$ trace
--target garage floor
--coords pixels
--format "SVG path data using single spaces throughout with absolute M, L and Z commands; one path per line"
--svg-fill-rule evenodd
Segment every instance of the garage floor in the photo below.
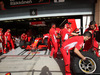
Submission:
M 35 52 L 26 51 L 25 50 L 20 48 L 19 46 L 17 49 L 16 47 L 16 50 L 8 52 L 8 53 L 1 56 L 0 57 L 0 75 L 4 75 L 8 72 L 11 72 L 11 75 L 64 75 L 64 64 L 63 60 L 59 59 L 57 59 L 49 58 L 49 51 L 45 52 L 47 51 L 38 51 L 36 55 L 35 56 Z

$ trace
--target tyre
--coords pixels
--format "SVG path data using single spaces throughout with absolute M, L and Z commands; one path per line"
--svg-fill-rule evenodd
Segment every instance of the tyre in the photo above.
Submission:
M 20 44 L 20 46 L 22 49 L 26 46 L 25 41 L 21 41 Z
M 74 58 L 71 58 L 72 62 L 71 60 L 72 63 L 71 64 L 71 69 L 73 73 L 73 75 L 87 74 L 91 74 L 96 75 L 94 74 L 100 73 L 100 58 L 98 58 L 93 52 L 87 51 L 89 52 L 81 52 L 88 60 L 89 58 L 89 63 L 87 64 L 85 64 L 83 60 L 76 55 L 72 57 Z
M 26 45 L 31 45 L 31 42 L 26 42 Z

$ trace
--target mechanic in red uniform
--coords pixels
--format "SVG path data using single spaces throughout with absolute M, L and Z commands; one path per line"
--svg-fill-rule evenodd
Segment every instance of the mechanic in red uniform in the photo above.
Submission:
M 43 35 L 43 41 L 46 37 L 47 38 L 48 48 L 49 51 L 50 49 L 50 44 L 51 46 L 50 41 L 50 37 L 49 33 Z
M 2 30 L 4 29 L 0 28 L 0 42 L 3 42 L 3 34 Z
M 0 43 L 2 43 L 2 47 L 1 45 L 2 49 L 1 47 L 0 50 L 1 48 L 3 53 L 3 34 L 2 30 L 4 29 L 0 28 Z
M 21 41 L 27 41 L 27 36 L 24 32 L 21 36 Z
M 4 49 L 4 53 L 6 53 L 7 46 L 10 51 L 11 49 L 10 44 L 11 44 L 13 51 L 14 49 L 14 45 L 10 31 L 11 33 L 11 30 L 9 29 L 8 28 L 4 35 L 5 43 Z
M 83 36 L 75 36 L 71 38 L 70 38 L 67 40 L 62 44 L 61 51 L 65 65 L 65 75 L 71 75 L 70 68 L 70 50 L 74 49 L 74 51 L 78 56 L 84 60 L 85 60 L 86 64 L 88 60 L 79 52 L 81 51 L 79 51 L 82 46 L 84 42 L 85 41 L 86 41 L 92 37 L 90 36 L 92 36 L 90 32 L 85 32 Z
M 69 28 L 68 23 L 66 23 L 64 27 L 61 31 L 61 37 L 62 43 L 68 39 L 69 37 L 69 35 L 79 35 L 70 31 L 72 30 Z
M 50 57 L 53 57 L 53 53 L 54 54 L 54 58 L 58 57 L 57 56 L 58 46 L 56 36 L 57 35 L 56 30 L 56 24 L 52 24 L 52 26 L 50 30 L 49 31 L 51 43 L 52 47 L 51 50 Z
M 68 33 L 69 32 L 72 34 L 69 34 L 69 38 L 73 36 L 74 35 L 77 35 L 75 33 L 79 31 L 79 29 L 77 28 L 73 29 L 72 26 L 73 25 L 69 22 L 66 24 L 67 26 Z M 73 33 L 74 33 L 75 34 L 73 34 Z
M 60 44 L 61 34 L 61 29 L 57 27 L 56 30 L 57 35 L 56 36 L 58 46 L 58 50 L 60 48 Z
M 84 51 L 87 51 L 94 46 L 95 47 L 97 47 L 95 48 L 93 49 L 96 50 L 97 53 L 97 49 L 95 49 L 98 48 L 98 43 L 94 37 L 94 35 L 93 35 L 95 31 L 99 31 L 99 27 L 98 29 L 96 22 L 95 24 L 95 21 L 91 21 L 89 26 L 90 27 L 86 29 L 85 32 L 88 31 L 92 33 L 92 38 L 85 42 L 84 49 Z

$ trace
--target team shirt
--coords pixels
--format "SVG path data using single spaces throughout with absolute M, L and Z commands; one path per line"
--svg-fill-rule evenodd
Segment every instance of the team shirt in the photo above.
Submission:
M 77 48 L 79 50 L 82 46 L 84 42 L 84 37 L 82 36 L 75 36 L 65 41 L 62 45 L 62 46 L 65 50 L 69 50 L 73 48 Z
M 57 33 L 56 38 L 59 39 L 60 38 L 61 30 L 60 28 L 56 28 L 56 35 Z
M 56 34 L 56 29 L 55 28 L 51 28 L 49 31 L 50 37 L 53 41 L 54 39 L 54 42 L 57 42 L 56 38 L 57 32 Z
M 23 35 L 22 33 L 21 37 L 24 41 L 25 39 L 26 41 L 27 35 Z
M 1 37 L 0 42 L 2 38 L 3 41 L 3 35 L 2 31 L 0 31 L 0 35 Z
M 0 36 L 3 37 L 3 34 L 0 30 Z
M 62 41 L 65 40 L 66 40 L 70 37 L 67 36 L 72 33 L 69 31 L 67 31 L 69 30 L 65 28 L 61 30 L 61 37 Z
M 5 32 L 4 36 L 7 37 L 7 40 L 11 40 L 11 33 L 9 32 Z
M 50 38 L 50 35 L 48 34 L 44 34 L 43 36 L 44 40 L 46 38 Z

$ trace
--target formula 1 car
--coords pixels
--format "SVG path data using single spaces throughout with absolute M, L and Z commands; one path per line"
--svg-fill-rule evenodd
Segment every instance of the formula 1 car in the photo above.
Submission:
M 44 41 L 43 38 L 39 37 L 41 38 L 36 38 L 34 42 L 35 43 L 30 44 L 32 45 L 26 45 L 28 46 L 24 49 L 29 50 L 36 50 L 37 49 L 42 50 L 46 50 L 48 46 L 46 42 L 46 38 Z
M 28 42 L 24 43 L 26 42 L 21 42 L 21 46 L 19 47 L 23 48 L 28 51 L 34 51 L 38 49 L 39 50 L 47 50 L 48 46 L 47 42 L 47 38 L 43 40 L 43 38 L 41 37 L 37 37 L 34 41 L 34 42 L 30 44 L 30 43 Z

